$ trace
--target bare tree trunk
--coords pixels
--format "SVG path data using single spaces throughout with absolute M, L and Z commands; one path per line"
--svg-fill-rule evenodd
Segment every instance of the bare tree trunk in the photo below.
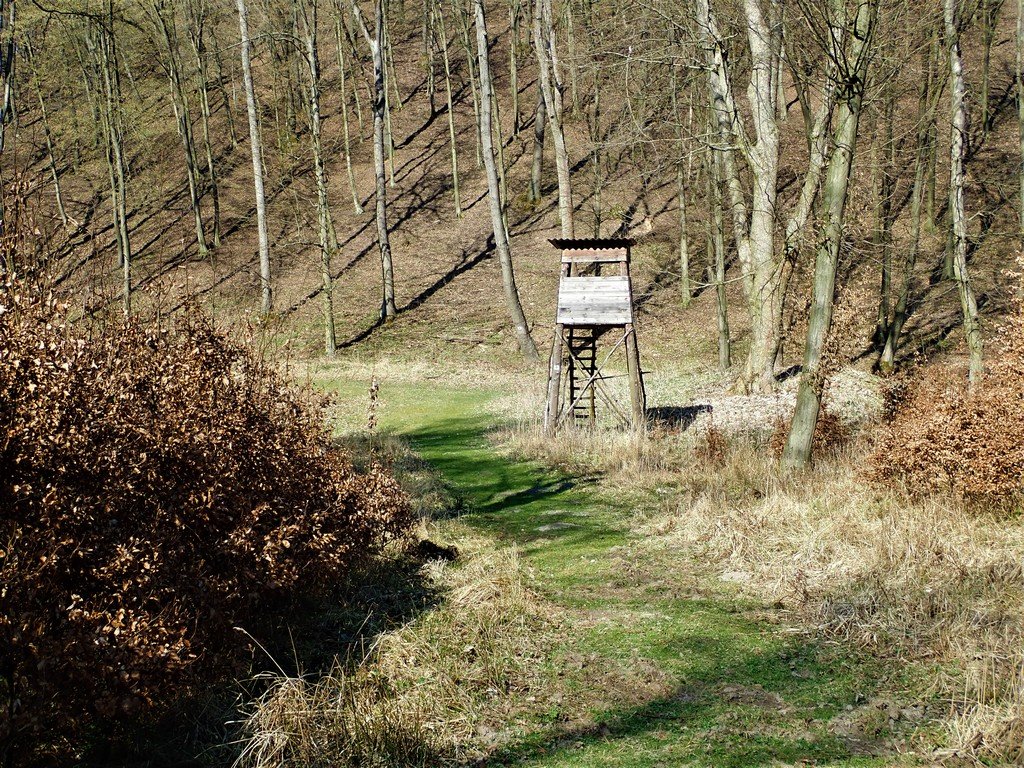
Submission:
M 451 163 L 454 206 L 456 218 L 462 218 L 463 214 L 461 200 L 457 137 L 455 123 L 451 65 L 448 41 L 448 34 L 444 19 L 443 9 L 438 7 L 436 11 L 437 27 L 437 33 L 440 40 L 445 76 L 445 82 L 447 105 L 447 119 L 449 134 L 449 143 Z
M 575 33 L 575 23 L 572 0 L 567 0 L 563 6 L 565 21 L 566 39 L 569 61 L 570 94 L 573 114 L 578 114 L 580 107 L 578 84 L 579 75 L 578 56 Z M 555 39 L 552 34 L 551 40 Z M 550 31 L 554 32 L 552 27 Z
M 453 10 L 455 20 L 458 24 L 458 29 L 467 61 L 467 67 L 474 112 L 475 124 L 479 129 L 480 122 L 480 97 L 478 93 L 477 82 L 476 65 L 470 38 L 470 22 L 467 16 L 463 3 L 458 0 L 452 0 Z M 483 167 L 483 156 L 479 131 L 475 132 L 475 150 L 477 167 Z
M 258 114 L 251 65 L 251 46 L 248 25 L 248 14 L 245 0 L 236 0 L 239 17 L 240 33 L 240 48 L 244 87 L 246 95 L 257 217 L 262 308 L 263 315 L 269 315 L 273 309 L 270 255 L 263 173 L 262 144 L 259 129 Z
M 371 35 L 359 8 L 357 0 L 350 0 L 353 17 L 370 49 L 373 62 L 374 77 L 373 98 L 373 128 L 376 189 L 376 221 L 379 251 L 381 256 L 383 296 L 380 313 L 381 320 L 391 320 L 397 313 L 395 297 L 393 265 L 387 221 L 387 202 L 386 198 L 387 182 L 384 141 L 385 103 L 384 37 L 382 0 L 375 0 L 375 33 Z
M 213 245 L 218 248 L 221 244 L 221 226 L 219 186 L 210 125 L 211 119 L 211 109 L 209 99 L 210 83 L 204 37 L 207 21 L 204 2 L 198 2 L 198 9 L 191 0 L 187 5 L 190 14 L 189 37 L 196 65 L 197 91 L 199 96 L 207 171 L 213 207 Z M 225 110 L 230 114 L 230 104 L 225 104 Z
M 228 126 L 228 130 L 232 149 L 237 148 L 238 138 L 234 118 L 234 100 L 228 92 L 225 81 L 232 82 L 232 96 L 234 92 L 234 84 L 236 80 L 232 74 L 225 75 L 223 62 L 221 54 L 221 46 L 216 33 L 216 24 L 210 24 L 209 31 L 212 44 L 211 51 L 216 69 L 213 81 L 216 88 L 220 93 Z
M 777 74 L 776 58 L 781 55 L 779 31 L 770 21 L 778 12 L 775 0 L 768 7 L 770 15 L 766 17 L 758 0 L 744 0 L 744 13 L 751 58 L 751 71 L 748 96 L 756 141 L 751 145 L 739 117 L 732 92 L 724 44 L 709 0 L 698 0 L 697 16 L 706 47 L 707 67 L 719 142 L 725 149 L 723 156 L 739 262 L 744 274 L 744 285 L 751 324 L 751 341 L 744 372 L 739 382 L 746 391 L 772 391 L 776 385 L 774 366 L 778 348 L 778 329 L 781 325 L 783 269 L 776 259 L 774 242 L 779 154 L 779 134 L 776 101 L 779 91 L 772 80 Z M 743 154 L 752 177 L 751 205 L 748 211 L 735 161 L 736 146 Z
M 346 40 L 348 41 L 353 62 L 353 72 L 361 68 L 362 64 L 361 58 L 353 31 L 345 21 L 345 17 L 341 14 L 341 5 L 344 0 L 336 0 L 338 11 L 339 13 L 338 18 L 344 31 Z M 363 143 L 364 125 L 362 106 L 362 101 L 359 94 L 360 89 L 353 86 L 352 91 L 357 122 L 359 143 Z
M 935 144 L 934 125 L 943 85 L 938 78 L 936 61 L 932 51 L 928 49 L 922 53 L 925 71 L 919 94 L 914 180 L 911 195 L 911 242 L 906 254 L 899 296 L 888 327 L 883 350 L 877 366 L 882 373 L 891 373 L 894 369 L 896 351 L 907 316 L 914 271 L 919 250 L 922 230 L 929 158 Z
M 507 171 L 504 148 L 504 141 L 502 129 L 501 116 L 497 95 L 494 91 L 492 83 L 489 89 L 491 93 L 492 111 L 491 122 L 493 133 L 493 143 L 497 156 L 497 169 L 499 180 L 499 186 L 501 194 L 502 214 L 504 220 L 506 217 L 506 205 L 508 198 L 506 176 Z
M 125 315 L 130 315 L 132 307 L 132 257 L 129 228 L 127 221 L 127 188 L 128 174 L 124 154 L 124 124 L 122 110 L 122 91 L 117 53 L 112 0 L 108 0 L 104 12 L 104 18 L 91 21 L 96 31 L 96 40 L 93 46 L 93 53 L 102 84 L 104 100 L 102 111 L 107 148 L 106 155 L 111 184 L 111 196 L 115 233 L 122 273 L 122 286 L 123 308 Z
M 389 173 L 389 184 L 390 188 L 395 188 L 395 144 L 392 126 L 392 100 L 389 94 L 388 87 L 389 81 L 393 84 L 398 111 L 400 111 L 402 104 L 395 77 L 391 46 L 388 31 L 388 19 L 385 6 L 382 1 L 380 8 L 383 32 L 382 41 L 382 69 L 384 80 L 383 94 L 384 124 L 387 146 L 387 157 Z
M 594 217 L 593 230 L 595 238 L 600 238 L 601 234 L 602 214 L 602 190 L 604 183 L 602 156 L 601 105 L 600 95 L 601 89 L 598 80 L 598 74 L 595 67 L 594 77 L 593 108 L 590 118 L 590 138 L 592 149 L 593 184 L 592 191 L 592 208 Z
M 806 344 L 794 416 L 782 458 L 783 466 L 788 469 L 802 468 L 810 461 L 814 433 L 820 411 L 822 393 L 827 375 L 827 367 L 824 363 L 825 348 L 831 327 L 837 267 L 844 234 L 844 218 L 851 170 L 855 153 L 862 102 L 879 0 L 859 0 L 852 30 L 847 30 L 846 0 L 832 0 L 832 40 L 849 40 L 843 61 L 834 149 L 830 158 L 822 196 L 823 219 L 821 223 L 822 237 L 816 257 L 812 302 L 808 323 Z
M 726 268 L 724 234 L 723 205 L 721 185 L 721 160 L 719 151 L 708 148 L 708 185 L 710 212 L 708 219 L 708 263 L 714 265 L 713 279 L 716 293 L 716 310 L 718 334 L 719 369 L 724 372 L 731 368 L 731 346 L 726 287 Z
M 520 41 L 520 22 L 522 14 L 522 0 L 511 0 L 509 7 L 510 30 L 509 59 L 510 89 L 511 93 L 513 118 L 512 129 L 512 137 L 517 137 L 521 128 L 518 70 L 518 48 Z
M 952 237 L 952 267 L 962 307 L 964 329 L 969 351 L 970 382 L 974 385 L 983 371 L 983 345 L 976 301 L 971 287 L 966 259 L 967 253 L 967 237 L 964 192 L 964 162 L 967 135 L 966 92 L 960 52 L 958 20 L 956 10 L 956 0 L 943 0 L 943 11 L 948 50 L 950 73 L 952 133 L 951 137 L 949 207 Z
M 680 274 L 680 287 L 682 308 L 688 308 L 693 298 L 693 294 L 690 276 L 690 260 L 686 208 L 686 178 L 682 158 L 684 150 L 683 132 L 678 101 L 678 83 L 675 65 L 672 63 L 670 73 L 670 93 L 676 142 L 676 152 L 680 155 L 676 160 L 677 194 L 680 232 L 678 242 Z
M 201 205 L 201 183 L 187 91 L 184 80 L 176 20 L 173 16 L 169 19 L 166 14 L 167 8 L 161 3 L 155 3 L 151 8 L 154 25 L 159 33 L 166 58 L 164 69 L 171 86 L 172 106 L 177 126 L 177 131 L 182 142 L 190 201 L 193 214 L 198 249 L 200 257 L 207 258 L 209 251 L 205 236 Z M 172 6 L 170 13 L 176 13 Z
M 892 318 L 892 208 L 893 196 L 897 179 L 895 163 L 896 143 L 894 139 L 895 97 L 892 84 L 888 83 L 885 88 L 880 119 L 885 123 L 880 137 L 881 155 L 877 164 L 878 179 L 875 190 L 875 225 L 872 239 L 875 252 L 879 254 L 882 268 L 878 314 L 874 339 L 876 344 L 885 340 Z
M 43 128 L 51 175 L 53 182 L 55 194 L 55 200 L 62 225 L 66 230 L 69 226 L 69 219 L 64 201 L 50 124 L 46 105 L 41 87 L 38 80 L 38 74 L 34 66 L 34 52 L 30 44 L 26 42 L 26 61 L 31 66 L 30 78 L 37 97 L 40 109 L 40 117 Z
M 342 23 L 339 8 L 339 14 L 335 21 L 336 51 L 339 65 L 340 79 L 339 87 L 341 102 L 341 111 L 346 172 L 350 192 L 352 199 L 354 212 L 358 215 L 362 215 L 364 211 L 359 198 L 351 158 L 351 143 L 348 110 L 347 67 L 344 50 Z
M 314 164 L 314 174 L 317 193 L 318 230 L 322 284 L 321 288 L 323 305 L 325 344 L 325 354 L 332 358 L 336 352 L 336 334 L 333 301 L 332 255 L 337 248 L 333 235 L 334 229 L 331 217 L 328 193 L 327 175 L 323 158 L 320 98 L 320 69 L 317 33 L 318 13 L 318 0 L 303 0 L 302 15 L 304 30 L 305 53 L 309 79 L 308 102 L 310 121 L 310 133 Z
M 435 97 L 436 93 L 435 62 L 434 26 L 433 19 L 434 10 L 432 0 L 425 0 L 423 7 L 422 30 L 422 40 L 424 48 L 426 86 L 431 116 L 436 115 Z
M 542 196 L 542 179 L 545 136 L 545 130 L 547 122 L 546 105 L 543 90 L 538 81 L 538 92 L 534 123 L 534 133 L 533 154 L 529 190 L 529 200 L 533 203 L 539 202 Z M 1022 207 L 1022 217 L 1024 217 L 1024 207 Z
M 382 5 L 384 36 L 385 77 L 386 85 L 390 85 L 394 94 L 393 100 L 389 98 L 388 103 L 395 106 L 396 111 L 400 113 L 404 105 L 398 86 L 397 69 L 394 64 L 393 53 L 393 47 L 390 29 L 390 21 L 387 5 Z M 399 3 L 400 22 L 404 12 L 401 3 Z
M 693 297 L 690 275 L 690 258 L 687 228 L 686 199 L 684 171 L 682 162 L 677 162 L 677 198 L 680 230 L 678 241 L 680 276 L 680 285 L 681 299 L 683 308 L 689 307 Z
M 506 300 L 521 353 L 533 363 L 539 360 L 538 352 L 529 331 L 528 324 L 522 308 L 515 280 L 511 254 L 504 223 L 500 187 L 495 162 L 491 121 L 492 89 L 489 69 L 487 36 L 483 4 L 483 0 L 474 0 L 478 62 L 481 92 L 481 116 L 480 135 L 483 146 L 485 171 L 488 183 L 488 199 L 495 245 L 501 267 Z
M 1024 0 L 1018 0 L 1017 15 L 1017 29 L 1015 51 L 1015 67 L 1016 89 L 1018 112 L 1018 127 L 1021 163 L 1019 178 L 1020 188 L 1019 211 L 1019 226 L 1021 247 L 1024 248 Z
M 990 84 L 991 52 L 996 35 L 999 16 L 1004 0 L 982 0 L 979 10 L 981 17 L 982 56 L 982 73 L 981 92 L 979 96 L 983 138 L 987 136 L 991 127 L 994 115 L 990 111 Z
M 14 118 L 14 86 L 16 55 L 17 46 L 15 36 L 16 0 L 0 0 L 0 36 L 2 40 L 0 54 L 0 85 L 2 85 L 2 97 L 0 97 L 0 154 L 4 151 L 6 144 L 6 127 Z
M 562 238 L 574 238 L 574 217 L 569 158 L 562 123 L 562 97 L 563 85 L 561 81 L 556 48 L 550 0 L 536 0 L 534 19 L 534 39 L 539 71 L 539 79 L 554 146 L 559 193 L 559 211 Z

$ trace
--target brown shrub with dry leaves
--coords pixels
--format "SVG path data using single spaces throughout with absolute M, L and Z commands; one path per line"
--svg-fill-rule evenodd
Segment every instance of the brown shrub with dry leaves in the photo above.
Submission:
M 973 388 L 968 388 L 964 375 L 949 369 L 934 368 L 917 372 L 915 378 L 893 385 L 890 423 L 872 457 L 872 475 L 879 480 L 903 482 L 913 494 L 950 493 L 975 504 L 1005 508 L 1019 504 L 1024 496 L 1024 303 L 988 347 L 987 370 Z
M 335 584 L 353 565 L 408 529 L 408 503 L 393 479 L 379 467 L 360 474 L 332 446 L 320 403 L 292 388 L 252 353 L 199 321 L 173 331 L 150 331 L 130 323 L 90 334 L 66 321 L 55 301 L 15 283 L 0 287 L 0 738 L 0 754 L 56 729 L 71 742 L 89 719 L 139 711 L 183 691 L 197 675 L 230 669 L 245 638 L 233 629 L 295 595 L 315 594 Z

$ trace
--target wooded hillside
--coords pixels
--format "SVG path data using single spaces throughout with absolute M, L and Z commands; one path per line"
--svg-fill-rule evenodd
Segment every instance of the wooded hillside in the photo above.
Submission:
M 4 0 L 5 136 L 3 151 L 7 267 L 21 272 L 44 266 L 55 285 L 72 291 L 83 318 L 127 311 L 146 317 L 178 312 L 195 299 L 227 323 L 249 312 L 261 314 L 306 354 L 329 354 L 373 338 L 375 349 L 432 349 L 456 359 L 475 347 L 510 349 L 514 330 L 525 355 L 546 342 L 556 276 L 549 235 L 639 237 L 641 328 L 653 349 L 713 348 L 745 392 L 773 391 L 778 371 L 801 362 L 804 376 L 796 433 L 813 426 L 830 349 L 888 372 L 909 355 L 954 344 L 967 350 L 973 379 L 982 370 L 984 341 L 1009 299 L 1003 276 L 1018 249 L 1022 206 L 1019 9 L 1002 1 L 909 3 L 904 0 L 717 2 L 470 4 L 380 2 L 372 7 L 338 0 L 150 0 L 59 3 Z M 794 464 L 806 459 L 806 438 L 786 453 Z M 845 320 L 830 336 L 837 295 Z

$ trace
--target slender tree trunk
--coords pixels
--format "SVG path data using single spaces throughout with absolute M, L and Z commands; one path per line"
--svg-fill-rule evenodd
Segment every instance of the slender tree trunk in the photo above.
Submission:
M 502 214 L 504 220 L 506 217 L 506 204 L 508 199 L 506 173 L 507 174 L 504 146 L 504 142 L 498 96 L 494 91 L 492 82 L 490 89 L 492 106 L 491 122 L 493 133 L 493 143 L 497 156 L 497 169 L 501 194 Z
M 676 170 L 677 182 L 677 199 L 680 229 L 678 243 L 680 271 L 680 288 L 682 305 L 685 309 L 690 305 L 693 295 L 690 277 L 690 259 L 687 229 L 686 200 L 685 181 L 683 164 L 678 161 Z
M 601 90 L 598 80 L 598 74 L 596 68 L 594 74 L 593 107 L 590 122 L 590 138 L 592 149 L 593 184 L 592 193 L 592 208 L 594 216 L 593 233 L 595 238 L 600 238 L 603 212 L 602 207 L 602 190 L 604 182 L 602 155 L 601 106 L 600 94 Z
M 382 18 L 383 35 L 382 40 L 382 69 L 384 80 L 383 93 L 385 128 L 390 187 L 395 188 L 395 144 L 392 126 L 392 106 L 393 102 L 388 89 L 389 81 L 394 85 L 395 101 L 399 112 L 402 106 L 401 99 L 397 86 L 388 31 L 388 20 L 386 10 L 386 6 L 382 3 L 380 7 Z
M 726 287 L 726 268 L 723 207 L 721 184 L 721 160 L 720 151 L 708 148 L 708 185 L 710 212 L 708 219 L 708 263 L 714 265 L 713 280 L 715 284 L 718 337 L 719 369 L 724 372 L 731 368 L 731 346 Z
M 837 267 L 844 234 L 844 218 L 851 171 L 857 142 L 859 121 L 877 11 L 878 0 L 859 0 L 852 30 L 847 30 L 845 0 L 832 0 L 832 39 L 849 39 L 844 69 L 848 74 L 841 86 L 835 134 L 835 147 L 829 162 L 822 198 L 823 219 L 821 240 L 816 257 L 812 302 L 808 323 L 806 344 L 794 416 L 782 458 L 783 466 L 790 469 L 804 467 L 810 460 L 813 437 L 820 410 L 827 369 L 824 359 L 826 343 L 831 329 Z
M 435 62 L 435 44 L 433 31 L 434 27 L 433 17 L 434 11 L 432 0 L 425 0 L 423 7 L 422 30 L 422 39 L 424 50 L 426 86 L 431 116 L 436 115 L 435 97 L 436 93 Z
M 729 193 L 738 258 L 744 275 L 743 282 L 751 324 L 751 341 L 743 374 L 737 383 L 746 391 L 772 391 L 776 386 L 774 366 L 778 351 L 778 330 L 781 325 L 783 279 L 785 271 L 775 257 L 775 228 L 780 139 L 775 101 L 779 92 L 773 81 L 777 71 L 776 58 L 781 55 L 779 31 L 770 21 L 779 13 L 775 0 L 767 6 L 768 15 L 757 0 L 744 0 L 744 14 L 751 59 L 751 75 L 747 91 L 756 141 L 751 144 L 741 123 L 732 92 L 725 48 L 709 0 L 697 0 L 697 17 L 705 44 L 709 82 L 717 128 L 717 139 L 726 149 L 723 153 L 725 177 Z M 748 211 L 735 159 L 737 144 L 741 150 L 751 175 L 751 203 Z
M 345 34 L 345 38 L 348 42 L 353 63 L 353 72 L 361 69 L 362 65 L 362 61 L 353 31 L 345 21 L 345 18 L 341 11 L 341 5 L 344 0 L 336 0 L 336 4 L 338 9 L 338 19 L 341 24 Z M 359 94 L 360 89 L 357 87 L 353 87 L 352 92 L 357 121 L 359 142 L 363 143 L 364 123 L 362 107 L 362 101 Z
M 375 26 L 373 36 L 369 31 L 358 5 L 358 0 L 351 0 L 352 14 L 370 49 L 373 63 L 374 78 L 373 95 L 373 130 L 376 189 L 375 197 L 378 243 L 381 259 L 383 296 L 380 314 L 382 320 L 388 321 L 398 313 L 395 299 L 394 276 L 387 220 L 387 176 L 385 164 L 385 83 L 383 11 L 383 0 L 375 0 Z
M 492 142 L 491 110 L 492 100 L 492 89 L 488 58 L 488 45 L 483 0 L 474 0 L 478 62 L 481 92 L 481 121 L 480 132 L 484 155 L 484 163 L 488 184 L 488 199 L 496 251 L 500 261 L 506 300 L 521 353 L 533 363 L 539 360 L 538 352 L 529 331 L 528 324 L 522 308 L 515 280 L 511 254 L 504 223 L 500 188 Z
M 542 179 L 545 136 L 545 129 L 547 124 L 546 105 L 543 90 L 538 81 L 538 90 L 534 124 L 534 131 L 533 154 L 529 190 L 529 199 L 531 203 L 538 203 L 542 196 Z M 1022 217 L 1024 217 L 1024 207 L 1022 207 Z
M 676 138 L 676 150 L 680 155 L 676 161 L 677 199 L 680 229 L 678 242 L 680 273 L 680 283 L 681 301 L 683 308 L 689 308 L 693 295 L 690 274 L 690 260 L 686 208 L 686 176 L 681 155 L 684 151 L 683 132 L 678 101 L 678 85 L 675 64 L 670 71 L 670 99 L 672 106 L 674 127 Z
M 513 118 L 512 127 L 512 137 L 517 137 L 521 127 L 518 70 L 518 49 L 520 41 L 520 23 L 522 12 L 522 0 L 511 0 L 509 7 L 510 28 L 509 61 L 510 86 Z
M 210 126 L 212 113 L 209 98 L 210 82 L 204 36 L 207 22 L 204 3 L 200 2 L 198 10 L 191 1 L 186 5 L 191 15 L 189 30 L 189 38 L 196 66 L 197 91 L 199 96 L 207 174 L 213 207 L 213 226 L 212 237 L 214 246 L 218 248 L 221 244 L 221 223 L 219 185 Z M 226 111 L 230 112 L 230 105 L 226 105 Z
M 878 177 L 875 193 L 875 225 L 872 239 L 875 252 L 879 254 L 881 263 L 881 276 L 880 295 L 875 335 L 876 344 L 885 340 L 892 318 L 892 240 L 891 236 L 892 220 L 892 202 L 896 181 L 894 128 L 895 116 L 895 98 L 891 82 L 885 88 L 883 107 L 880 116 L 884 123 L 880 144 L 881 156 L 877 165 Z
M 967 234 L 964 195 L 964 162 L 967 135 L 966 92 L 960 50 L 956 0 L 943 0 L 943 11 L 947 41 L 950 73 L 952 131 L 951 138 L 949 205 L 952 237 L 952 267 L 960 298 L 963 316 L 963 322 L 969 353 L 970 383 L 975 384 L 983 371 L 983 345 L 976 301 L 971 287 L 967 264 Z
M 0 52 L 0 85 L 2 85 L 2 96 L 0 96 L 0 154 L 4 151 L 6 144 L 6 126 L 13 120 L 15 105 L 14 97 L 15 93 L 14 84 L 17 43 L 15 38 L 16 0 L 0 0 L 0 36 L 2 48 Z
M 211 50 L 213 59 L 216 69 L 213 83 L 220 94 L 228 127 L 229 136 L 232 150 L 236 149 L 238 144 L 238 137 L 234 119 L 234 113 L 235 101 L 232 97 L 235 91 L 234 83 L 237 82 L 233 72 L 225 76 L 224 66 L 221 53 L 221 46 L 217 36 L 216 25 L 210 23 L 209 28 L 210 39 L 212 43 Z M 232 94 L 229 95 L 225 81 L 232 83 Z
M 239 17 L 240 33 L 240 50 L 244 88 L 246 95 L 257 217 L 260 275 L 262 302 L 261 308 L 264 316 L 269 315 L 273 309 L 270 254 L 266 212 L 266 201 L 264 187 L 262 145 L 259 129 L 257 106 L 251 67 L 251 45 L 248 26 L 248 14 L 245 0 L 236 0 Z
M 27 62 L 32 66 L 30 77 L 40 109 L 40 118 L 43 128 L 50 170 L 55 192 L 55 200 L 62 225 L 66 230 L 69 226 L 69 219 L 64 201 L 52 135 L 47 109 L 42 90 L 38 80 L 38 74 L 34 67 L 34 50 L 26 43 Z
M 332 223 L 329 203 L 327 175 L 323 157 L 320 97 L 320 70 L 317 31 L 318 13 L 318 0 L 303 0 L 302 10 L 303 14 L 305 51 L 308 70 L 308 104 L 310 119 L 310 133 L 314 164 L 314 174 L 317 193 L 318 227 L 324 323 L 325 354 L 332 358 L 336 352 L 336 332 L 334 316 L 333 295 L 332 256 L 337 247 L 333 236 L 334 228 Z
M 979 10 L 981 17 L 982 59 L 982 72 L 981 91 L 979 96 L 983 138 L 987 137 L 994 117 L 990 109 L 990 84 L 991 52 L 996 35 L 999 13 L 1005 0 L 982 0 Z
M 404 105 L 398 86 L 397 69 L 394 64 L 393 49 L 390 28 L 390 21 L 387 10 L 388 6 L 382 5 L 384 36 L 385 78 L 386 86 L 390 85 L 393 92 L 393 99 L 389 98 L 388 102 L 395 107 L 396 111 L 400 113 Z M 400 21 L 403 14 L 400 4 Z
M 341 13 L 335 20 L 336 51 L 339 65 L 340 79 L 339 87 L 341 102 L 341 112 L 343 131 L 343 143 L 346 167 L 346 173 L 354 211 L 358 215 L 365 213 L 360 201 L 356 185 L 351 156 L 351 142 L 348 112 L 347 67 L 344 52 L 344 45 L 342 27 Z
M 444 19 L 443 10 L 439 6 L 436 11 L 437 27 L 437 33 L 440 40 L 445 76 L 445 84 L 447 104 L 447 121 L 448 125 L 454 207 L 456 218 L 462 218 L 463 214 L 461 203 L 460 181 L 458 159 L 458 148 L 455 121 L 451 66 L 448 41 L 448 34 Z
M 480 113 L 480 98 L 477 86 L 478 77 L 476 71 L 477 67 L 470 39 L 470 23 L 463 4 L 460 0 L 452 0 L 454 18 L 458 24 L 458 28 L 467 62 L 467 74 L 470 85 L 474 114 L 476 128 L 481 124 Z M 483 156 L 479 129 L 475 133 L 475 146 L 476 164 L 478 168 L 483 166 Z
M 895 355 L 907 316 L 914 272 L 919 251 L 922 232 L 929 156 L 933 150 L 935 139 L 935 121 L 943 86 L 938 77 L 935 58 L 931 50 L 923 52 L 925 74 L 919 94 L 914 180 L 911 195 L 911 240 L 904 262 L 900 292 L 888 327 L 883 350 L 878 363 L 879 370 L 885 374 L 891 373 L 895 366 Z
M 1019 211 L 1019 230 L 1021 247 L 1024 248 L 1024 0 L 1018 0 L 1017 13 L 1017 29 L 1015 51 L 1015 67 L 1016 89 L 1018 112 L 1018 128 L 1020 152 L 1020 167 L 1019 178 L 1020 188 Z
M 534 39 L 539 71 L 539 78 L 555 151 L 556 168 L 558 179 L 559 199 L 558 203 L 562 237 L 568 239 L 574 238 L 574 217 L 569 158 L 562 125 L 562 93 L 563 89 L 558 62 L 550 0 L 536 0 L 534 19 Z
M 578 52 L 576 44 L 575 23 L 572 0 L 567 0 L 562 7 L 565 19 L 566 40 L 569 62 L 570 94 L 573 114 L 579 114 L 580 104 L 578 86 L 579 73 L 578 58 Z
M 122 95 L 119 65 L 117 53 L 112 1 L 108 0 L 104 12 L 104 18 L 91 21 L 97 34 L 93 52 L 99 77 L 102 83 L 104 102 L 102 110 L 107 149 L 107 161 L 111 184 L 111 196 L 115 233 L 121 270 L 123 307 L 125 315 L 130 315 L 132 307 L 132 257 L 130 235 L 127 219 L 127 187 L 128 175 L 124 155 L 124 125 L 121 111 Z
M 205 235 L 201 204 L 201 183 L 187 90 L 185 86 L 176 21 L 172 16 L 169 20 L 165 14 L 166 9 L 158 3 L 152 7 L 153 21 L 160 34 L 166 58 L 165 69 L 171 88 L 171 100 L 179 137 L 182 143 L 187 179 L 199 253 L 200 257 L 207 258 L 209 251 Z M 175 13 L 173 7 L 170 12 Z
M 924 209 L 926 215 L 924 226 L 928 233 L 934 232 L 936 224 L 937 173 L 938 159 L 937 125 L 934 119 L 929 128 L 930 142 L 929 140 L 926 167 Z M 938 25 L 933 30 L 931 45 L 932 55 L 936 62 L 937 67 L 942 67 L 942 54 Z M 949 72 L 948 62 L 945 68 Z M 950 272 L 946 277 L 952 277 Z

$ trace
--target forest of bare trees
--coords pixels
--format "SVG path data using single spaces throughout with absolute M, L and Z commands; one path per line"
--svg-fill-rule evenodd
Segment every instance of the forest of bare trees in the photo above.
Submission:
M 651 219 L 678 256 L 663 269 L 686 307 L 707 289 L 713 293 L 720 367 L 735 365 L 737 391 L 772 393 L 785 366 L 800 364 L 799 399 L 785 460 L 796 467 L 806 462 L 828 375 L 836 365 L 832 328 L 836 297 L 869 282 L 873 333 L 859 340 L 879 371 L 891 372 L 907 352 L 904 329 L 935 281 L 950 285 L 945 304 L 957 307 L 973 380 L 984 370 L 985 306 L 999 307 L 999 290 L 976 286 L 975 254 L 1015 252 L 1024 230 L 1024 108 L 1020 34 L 1022 7 L 999 0 L 828 0 L 645 0 L 598 5 L 585 0 L 486 3 L 392 0 L 163 0 L 48 3 L 44 0 L 5 0 L 0 8 L 0 137 L 7 208 L 15 208 L 14 191 L 31 202 L 35 223 L 50 245 L 36 257 L 7 249 L 6 270 L 32 270 L 44 259 L 55 280 L 84 291 L 83 314 L 96 318 L 117 302 L 125 313 L 154 311 L 135 295 L 158 280 L 161 266 L 183 258 L 212 265 L 208 282 L 225 263 L 255 278 L 232 299 L 237 307 L 252 302 L 266 318 L 287 310 L 276 285 L 302 255 L 317 278 L 308 287 L 320 303 L 324 354 L 332 355 L 351 328 L 338 329 L 336 298 L 351 240 L 338 222 L 365 227 L 363 205 L 373 199 L 379 302 L 364 295 L 362 312 L 389 322 L 403 310 L 402 273 L 416 270 L 422 247 L 394 237 L 399 218 L 430 215 L 462 221 L 475 189 L 484 190 L 509 321 L 523 355 L 536 360 L 535 334 L 548 320 L 543 310 L 525 310 L 515 278 L 521 257 L 509 243 L 539 223 L 533 212 L 550 202 L 562 236 L 639 234 Z M 412 110 L 438 121 L 446 159 L 435 160 L 447 198 L 397 214 L 394 200 L 407 194 L 400 157 Z M 148 219 L 164 216 L 165 232 L 153 237 Z M 248 180 L 239 152 L 252 149 Z M 989 273 L 1013 266 L 1007 255 Z

